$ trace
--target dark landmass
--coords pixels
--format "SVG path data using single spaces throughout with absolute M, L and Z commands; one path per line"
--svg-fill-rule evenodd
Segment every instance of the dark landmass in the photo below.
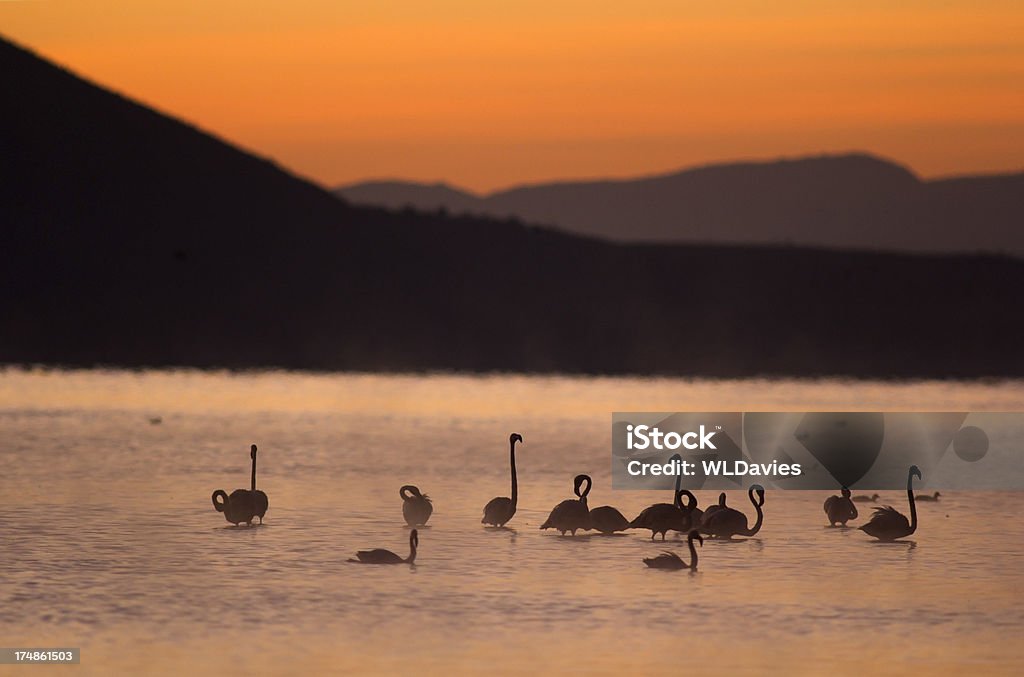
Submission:
M 64 365 L 173 366 L 366 370 L 499 370 L 590 373 L 895 377 L 1019 376 L 1024 374 L 1023 324 L 1018 302 L 1024 289 L 1024 261 L 994 256 L 919 256 L 772 247 L 618 245 L 509 221 L 351 207 L 320 188 L 195 129 L 79 79 L 7 42 L 0 42 L 0 81 L 8 95 L 0 111 L 0 362 Z
M 1003 253 L 1024 257 L 1024 173 L 923 181 L 903 167 L 864 153 L 756 163 L 728 164 L 701 167 L 667 175 L 627 180 L 552 183 L 520 187 L 480 196 L 443 184 L 430 185 L 398 181 L 366 182 L 340 188 L 335 192 L 352 203 L 397 208 L 408 206 L 429 210 L 445 209 L 452 213 L 509 217 L 556 226 L 570 232 L 622 242 L 659 242 L 713 244 L 766 244 L 934 253 Z

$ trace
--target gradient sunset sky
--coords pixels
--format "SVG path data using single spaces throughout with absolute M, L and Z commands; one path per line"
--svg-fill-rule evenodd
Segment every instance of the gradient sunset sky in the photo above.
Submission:
M 329 186 L 366 178 L 392 177 L 445 181 L 478 190 L 557 178 L 637 175 L 726 160 L 863 149 L 894 159 L 927 176 L 1015 170 L 1024 168 L 1024 4 L 1019 1 L 846 2 L 787 0 L 733 2 L 379 1 L 296 0 L 0 1 L 0 33 L 94 81 L 181 118 Z

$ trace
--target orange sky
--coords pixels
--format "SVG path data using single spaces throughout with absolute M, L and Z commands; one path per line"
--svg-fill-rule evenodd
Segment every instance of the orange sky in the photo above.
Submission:
M 328 185 L 372 177 L 444 180 L 478 190 L 552 178 L 635 175 L 720 160 L 863 149 L 893 158 L 927 176 L 1024 169 L 1024 3 L 1013 1 L 848 2 L 785 0 L 717 2 L 482 1 L 340 2 L 336 0 L 239 0 L 55 1 L 0 1 L 0 33 L 87 77 L 197 125 Z

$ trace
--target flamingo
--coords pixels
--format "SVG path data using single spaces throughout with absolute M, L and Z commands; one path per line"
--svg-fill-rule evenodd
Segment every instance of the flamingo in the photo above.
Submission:
M 268 503 L 265 493 L 255 491 L 256 473 L 256 446 L 252 445 L 251 449 L 252 469 L 252 480 L 251 489 L 236 489 L 229 495 L 223 490 L 218 489 L 212 493 L 211 499 L 216 510 L 224 514 L 226 520 L 236 525 L 244 522 L 250 526 L 253 519 L 259 515 L 262 524 L 262 517 L 266 512 Z
M 646 565 L 651 568 L 678 570 L 681 569 L 689 569 L 694 572 L 697 569 L 698 557 L 694 542 L 695 539 L 703 546 L 703 539 L 697 530 L 691 530 L 688 535 L 687 540 L 691 556 L 691 562 L 688 564 L 684 561 L 675 553 L 670 551 L 666 551 L 653 558 L 644 558 L 643 560 Z
M 630 524 L 630 528 L 651 529 L 651 540 L 660 533 L 664 542 L 667 530 L 686 532 L 691 528 L 691 519 L 690 512 L 696 505 L 696 498 L 687 490 L 680 490 L 676 492 L 673 504 L 661 503 L 652 505 L 642 511 Z M 688 498 L 687 506 L 682 506 L 682 498 L 685 494 Z
M 748 527 L 748 521 L 746 515 L 730 507 L 722 507 L 706 517 L 701 529 L 705 533 L 710 534 L 721 539 L 731 539 L 734 535 L 751 536 L 757 534 L 763 523 L 764 487 L 755 484 L 748 489 L 748 496 L 757 513 L 757 519 L 752 529 Z M 755 500 L 755 491 L 758 496 Z
M 405 485 L 400 488 L 400 496 L 403 500 L 403 516 L 408 525 L 413 527 L 425 525 L 429 519 L 433 511 L 432 502 L 428 495 L 421 493 L 417 486 L 410 485 Z
M 481 523 L 502 527 L 515 515 L 517 504 L 517 478 L 515 462 L 515 446 L 516 442 L 522 443 L 523 439 L 519 433 L 512 433 L 509 438 L 510 442 L 511 493 L 511 498 L 497 497 L 490 500 L 485 507 Z
M 560 502 L 551 512 L 545 522 L 540 527 L 541 531 L 552 527 L 559 531 L 562 536 L 568 530 L 574 537 L 577 530 L 588 530 L 592 528 L 590 513 L 587 504 L 587 496 L 591 490 L 592 480 L 588 475 L 582 474 L 574 477 L 574 493 L 579 498 L 575 500 L 571 499 Z M 586 489 L 581 491 L 581 487 L 585 481 Z
M 830 496 L 824 503 L 824 510 L 830 522 L 830 526 L 834 526 L 839 523 L 845 526 L 848 521 L 858 518 L 858 512 L 850 497 L 851 493 L 848 488 L 842 487 L 841 492 L 841 496 Z
M 350 559 L 347 561 L 356 563 L 369 564 L 399 564 L 403 563 L 414 564 L 417 555 L 418 537 L 418 530 L 413 529 L 410 535 L 409 541 L 410 549 L 410 555 L 404 559 L 395 553 L 385 549 L 377 549 L 361 551 L 357 551 L 357 559 Z
M 869 535 L 881 541 L 888 542 L 913 534 L 917 528 L 917 517 L 914 494 L 912 487 L 912 480 L 915 475 L 921 481 L 922 476 L 919 468 L 914 464 L 908 469 L 907 486 L 907 492 L 911 518 L 909 522 L 906 517 L 890 506 L 877 507 L 869 521 L 859 528 Z

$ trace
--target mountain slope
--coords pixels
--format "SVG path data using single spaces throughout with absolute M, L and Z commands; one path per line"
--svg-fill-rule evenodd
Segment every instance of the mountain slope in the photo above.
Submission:
M 724 376 L 767 374 L 882 376 L 1024 375 L 1023 320 L 1014 310 L 1024 288 L 1024 262 L 999 257 L 919 257 L 777 248 L 616 245 L 511 222 L 351 207 L 311 184 L 196 130 L 79 79 L 11 44 L 0 40 L 0 87 L 13 94 L 0 110 L 0 362 L 19 363 L 386 370 L 442 369 L 686 374 Z
M 922 182 L 905 168 L 868 155 L 856 154 L 769 162 L 716 165 L 666 175 L 630 180 L 549 183 L 515 188 L 480 197 L 445 186 L 444 190 L 412 183 L 360 184 L 339 188 L 336 193 L 355 203 L 397 208 L 408 204 L 421 208 L 518 218 L 553 225 L 575 233 L 628 242 L 679 242 L 749 244 L 784 244 L 844 248 L 930 252 L 1001 252 L 1024 257 L 1024 231 L 1016 226 L 1024 221 L 1024 174 Z

